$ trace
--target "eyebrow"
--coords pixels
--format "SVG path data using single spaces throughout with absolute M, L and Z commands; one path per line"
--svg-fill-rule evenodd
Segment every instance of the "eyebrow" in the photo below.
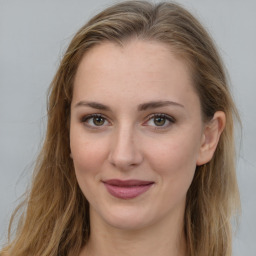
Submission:
M 96 109 L 110 111 L 111 109 L 107 106 L 103 104 L 95 102 L 79 101 L 81 102 L 78 102 L 75 106 L 75 107 L 84 106 L 90 107 Z
M 148 109 L 152 109 L 161 107 L 170 106 L 170 105 L 174 106 L 183 107 L 183 108 L 185 107 L 181 104 L 176 102 L 170 101 L 153 101 L 145 103 L 139 105 L 138 108 L 139 111 L 144 111 Z
M 150 109 L 158 108 L 173 105 L 171 106 L 176 106 L 184 108 L 184 105 L 181 104 L 176 102 L 170 101 L 151 101 L 149 102 L 148 102 L 138 105 L 138 111 L 144 111 Z M 89 107 L 100 110 L 111 111 L 111 108 L 103 104 L 96 102 L 80 101 L 74 106 L 77 107 L 84 106 Z

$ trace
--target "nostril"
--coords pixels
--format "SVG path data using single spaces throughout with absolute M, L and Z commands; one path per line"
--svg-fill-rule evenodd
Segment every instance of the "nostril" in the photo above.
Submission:
M 111 164 L 116 167 L 122 169 L 129 169 L 132 167 L 134 167 L 140 164 L 143 160 L 142 154 L 137 150 L 129 151 L 118 151 L 116 150 L 115 152 L 111 152 L 108 159 L 110 163 Z
M 139 147 L 138 142 L 135 138 L 135 131 L 134 131 L 131 126 L 130 129 L 126 127 L 121 128 L 116 132 L 112 138 L 111 143 L 109 155 L 108 159 L 110 163 L 111 164 L 117 168 L 122 169 L 130 169 L 140 164 L 143 160 L 142 154 Z

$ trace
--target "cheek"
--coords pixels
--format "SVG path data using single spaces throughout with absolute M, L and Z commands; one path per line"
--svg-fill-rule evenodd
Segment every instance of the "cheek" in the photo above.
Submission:
M 197 156 L 199 149 L 199 145 L 198 141 L 196 137 L 181 135 L 176 135 L 171 138 L 167 138 L 163 141 L 154 145 L 154 147 L 148 146 L 147 156 L 153 169 L 163 180 L 163 182 L 170 183 L 174 184 L 174 186 L 178 186 L 184 184 L 184 186 L 189 186 L 193 178 L 194 173 L 196 168 L 196 164 Z
M 165 205 L 167 210 L 174 209 L 178 205 L 184 204 L 187 193 L 193 179 L 196 167 L 196 155 L 194 152 L 194 147 L 189 143 L 177 139 L 177 141 L 173 140 L 168 143 L 162 144 L 162 146 L 152 147 L 149 158 L 147 159 L 151 159 L 150 164 L 154 171 L 158 176 L 158 183 L 160 184 L 159 189 L 160 187 L 161 200 L 158 199 L 160 205 Z
M 88 136 L 78 135 L 79 134 L 83 134 L 81 131 L 71 130 L 70 137 L 70 146 L 73 160 L 76 174 L 78 179 L 84 176 L 95 175 L 99 172 L 102 165 L 107 154 L 106 148 L 107 148 L 104 142 L 95 140 L 93 136 L 87 135 Z
M 97 190 L 95 190 L 95 182 L 100 182 L 100 173 L 103 168 L 104 160 L 106 155 L 105 148 L 102 143 L 97 143 L 93 138 L 79 137 L 77 135 L 73 136 L 71 133 L 70 140 L 70 144 L 72 155 L 77 181 L 84 195 L 90 203 L 94 199 L 97 204 Z

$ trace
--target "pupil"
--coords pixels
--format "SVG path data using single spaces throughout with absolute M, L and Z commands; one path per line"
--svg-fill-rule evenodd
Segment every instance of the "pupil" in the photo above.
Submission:
M 104 119 L 101 117 L 94 117 L 93 122 L 95 125 L 99 126 L 104 124 Z
M 165 124 L 165 118 L 163 117 L 155 117 L 154 120 L 155 125 L 157 126 L 161 126 Z

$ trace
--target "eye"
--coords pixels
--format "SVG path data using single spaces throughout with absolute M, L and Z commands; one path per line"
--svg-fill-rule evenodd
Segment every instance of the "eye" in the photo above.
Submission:
M 175 119 L 168 115 L 164 114 L 153 114 L 148 117 L 147 122 L 143 125 L 152 126 L 156 128 L 166 128 L 170 126 L 171 124 L 175 122 Z
M 100 114 L 93 114 L 86 116 L 82 118 L 82 122 L 86 124 L 86 125 L 95 128 L 93 127 L 97 127 L 106 126 L 110 124 L 108 120 L 103 116 Z

